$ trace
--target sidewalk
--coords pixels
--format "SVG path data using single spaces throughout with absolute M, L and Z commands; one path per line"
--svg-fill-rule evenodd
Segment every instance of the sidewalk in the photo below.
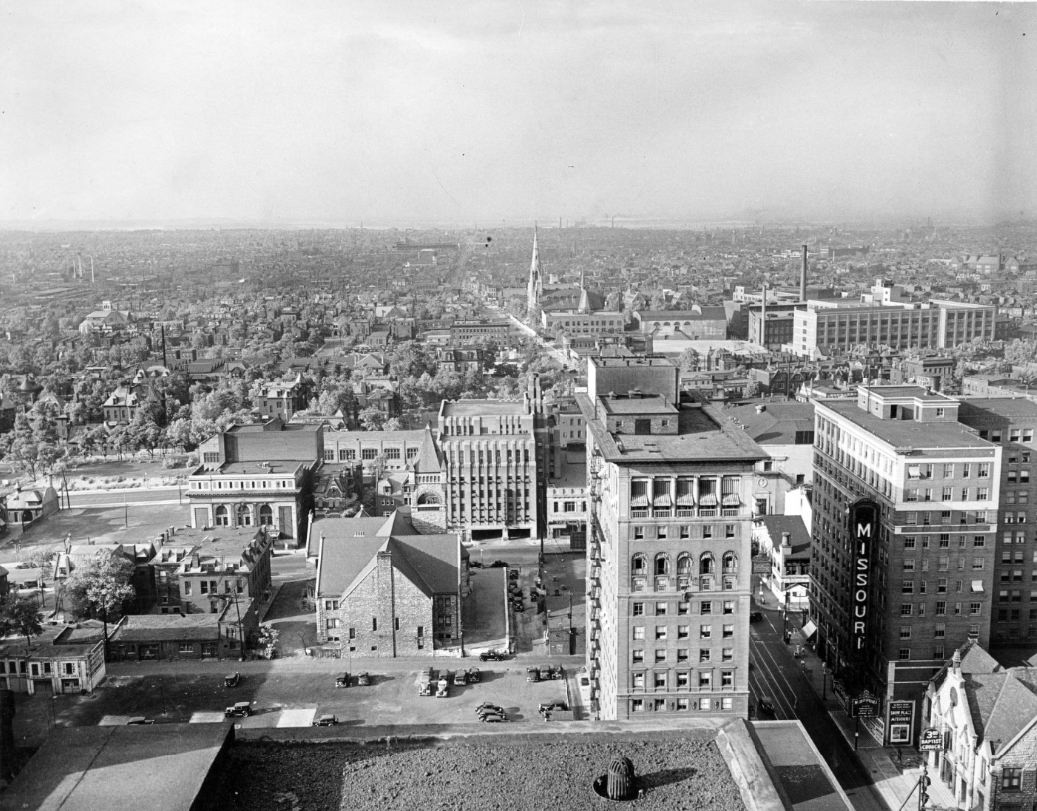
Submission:
M 866 722 L 862 720 L 857 741 L 857 758 L 869 773 L 876 789 L 891 811 L 897 811 L 902 808 L 917 809 L 917 785 L 922 773 L 922 755 L 912 746 L 899 747 L 885 746 L 875 736 Z M 856 720 L 851 717 L 840 696 L 840 686 L 833 684 L 831 673 L 822 671 L 822 662 L 805 640 L 800 629 L 792 632 L 791 646 L 793 650 L 799 645 L 801 652 L 801 662 L 810 685 L 817 696 L 821 698 L 829 715 L 836 724 L 849 745 L 854 746 Z M 929 802 L 927 808 L 958 808 L 951 792 L 930 770 Z

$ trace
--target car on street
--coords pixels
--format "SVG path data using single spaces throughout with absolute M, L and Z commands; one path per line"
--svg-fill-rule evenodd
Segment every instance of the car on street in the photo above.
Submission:
M 224 677 L 224 687 L 231 688 L 236 687 L 240 683 L 241 679 L 240 673 L 235 672 Z
M 467 683 L 473 684 L 481 682 L 481 673 L 479 667 L 472 667 L 467 669 L 466 673 Z
M 126 725 L 151 725 L 155 723 L 154 719 L 142 717 L 134 717 L 129 719 L 126 723 Z
M 480 721 L 486 723 L 506 722 L 509 720 L 506 714 L 502 713 L 488 712 L 479 715 Z
M 548 665 L 541 665 L 539 668 L 539 680 L 544 681 L 554 678 L 552 666 Z
M 349 672 L 344 672 L 336 677 L 335 684 L 336 688 L 348 688 L 351 683 L 351 676 Z
M 762 612 L 758 611 L 752 611 L 749 616 L 750 623 L 757 623 L 763 621 L 763 616 Z
M 527 682 L 540 682 L 540 672 L 538 668 L 531 666 L 526 669 L 527 678 Z
M 566 711 L 568 707 L 564 700 L 557 700 L 549 702 L 543 702 L 538 705 L 538 713 L 543 714 L 549 713 L 555 711 Z
M 510 580 L 517 580 L 519 577 L 519 571 L 515 568 L 511 568 L 509 571 L 508 576 Z
M 225 717 L 248 717 L 253 713 L 251 702 L 247 701 L 240 701 L 242 702 L 237 702 L 233 705 L 226 708 L 224 713 Z
M 488 566 L 494 568 L 503 568 L 508 566 L 507 562 L 502 560 L 495 560 Z
M 333 726 L 338 723 L 336 715 L 325 714 L 312 721 L 312 726 Z
M 758 701 L 758 707 L 759 711 L 767 714 L 774 715 L 775 710 L 774 709 L 773 700 L 768 696 L 761 696 Z
M 550 669 L 550 678 L 555 680 L 564 678 L 564 668 L 560 665 L 553 665 Z
M 476 709 L 476 714 L 478 715 L 487 712 L 494 712 L 502 714 L 504 713 L 503 707 L 489 702 L 482 702 Z
M 453 684 L 456 686 L 465 686 L 468 682 L 467 671 L 459 669 L 454 673 Z
M 357 677 L 357 682 L 358 686 L 369 686 L 371 683 L 371 678 L 368 672 L 360 672 Z
M 493 649 L 481 652 L 479 656 L 480 660 L 484 662 L 489 661 L 504 661 L 507 657 L 506 653 L 499 650 Z

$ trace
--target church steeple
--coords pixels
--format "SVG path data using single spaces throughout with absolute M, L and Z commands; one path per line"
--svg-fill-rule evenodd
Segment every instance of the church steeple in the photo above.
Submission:
M 541 305 L 541 299 L 543 291 L 543 277 L 538 248 L 538 238 L 536 225 L 534 225 L 534 237 L 530 273 L 527 288 L 527 316 L 533 319 L 538 318 Z
M 580 297 L 577 310 L 579 314 L 587 314 L 591 313 L 592 309 L 589 296 L 585 284 L 585 272 L 581 269 L 580 288 Z

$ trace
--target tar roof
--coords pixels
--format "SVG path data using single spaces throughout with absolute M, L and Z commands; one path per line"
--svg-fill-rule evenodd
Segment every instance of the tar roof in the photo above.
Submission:
M 969 449 L 977 451 L 993 451 L 994 446 L 955 421 L 940 421 L 920 422 L 911 420 L 881 419 L 858 407 L 855 401 L 826 401 L 817 402 L 817 408 L 827 408 L 895 447 L 910 447 L 918 449 Z
M 990 412 L 1001 417 L 1020 417 L 1037 418 L 1037 403 L 1025 398 L 1001 397 L 1003 398 L 971 398 L 961 401 L 959 408 L 959 414 L 964 415 L 979 411 Z
M 797 432 L 814 432 L 814 407 L 812 403 L 788 402 L 785 403 L 768 403 L 762 408 L 758 405 L 747 405 L 735 407 L 724 411 L 728 416 L 743 426 L 747 433 L 759 444 L 791 444 L 795 442 Z
M 443 401 L 443 416 L 523 415 L 528 412 L 523 402 L 514 401 L 476 400 L 460 400 L 458 401 Z
M 303 463 L 293 460 L 265 460 L 261 462 L 228 462 L 219 468 L 219 473 L 223 475 L 283 475 L 289 473 L 294 474 L 303 467 Z M 200 472 L 197 476 L 204 478 L 206 474 Z
M 677 434 L 610 434 L 602 423 L 593 417 L 593 407 L 587 395 L 580 392 L 576 397 L 587 419 L 588 426 L 598 447 L 608 461 L 619 463 L 682 461 L 753 461 L 766 458 L 766 453 L 743 431 L 736 427 L 719 412 L 710 406 L 682 403 L 677 411 L 678 429 Z

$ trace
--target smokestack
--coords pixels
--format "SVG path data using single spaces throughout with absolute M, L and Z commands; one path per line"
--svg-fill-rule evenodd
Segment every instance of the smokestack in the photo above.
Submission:
M 767 294 L 767 286 L 765 282 L 762 286 L 762 300 L 760 321 L 761 323 L 759 344 L 765 348 L 766 348 L 766 316 Z
M 805 243 L 802 247 L 802 264 L 800 282 L 800 301 L 806 301 L 807 291 L 808 251 L 808 247 Z

